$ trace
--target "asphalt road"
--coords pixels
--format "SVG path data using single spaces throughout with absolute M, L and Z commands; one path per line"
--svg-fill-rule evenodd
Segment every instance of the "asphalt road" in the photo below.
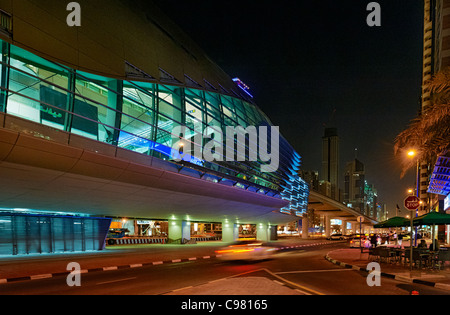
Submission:
M 256 262 L 227 262 L 216 259 L 197 260 L 157 265 L 81 274 L 81 286 L 71 287 L 67 285 L 66 276 L 61 276 L 38 280 L 0 284 L 0 295 L 170 295 L 200 295 L 217 294 L 217 288 L 226 285 L 232 289 L 226 294 L 250 295 L 271 294 L 302 295 L 410 295 L 413 290 L 418 290 L 421 295 L 431 295 L 448 294 L 448 292 L 417 284 L 409 284 L 382 277 L 380 287 L 369 287 L 366 282 L 367 275 L 361 272 L 336 266 L 325 260 L 324 256 L 330 251 L 347 245 L 340 243 L 334 244 L 282 251 L 272 259 Z M 259 281 L 257 285 L 245 287 L 242 281 Z M 261 291 L 265 286 L 267 290 Z

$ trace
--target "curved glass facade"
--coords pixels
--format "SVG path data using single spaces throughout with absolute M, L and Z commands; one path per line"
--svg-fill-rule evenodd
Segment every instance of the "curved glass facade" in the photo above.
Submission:
M 181 141 L 188 142 L 193 150 L 204 147 L 206 139 L 202 136 L 207 129 L 226 133 L 226 127 L 272 126 L 271 122 L 263 112 L 248 99 L 209 90 L 191 88 L 186 86 L 161 84 L 154 82 L 123 81 L 75 70 L 47 60 L 1 40 L 2 55 L 0 77 L 1 90 L 0 99 L 0 111 L 28 120 L 115 146 L 175 163 L 175 159 L 181 154 L 174 149 L 175 143 Z M 258 143 L 252 146 L 252 139 L 247 136 L 245 141 L 237 144 L 246 147 L 246 161 L 218 161 L 210 162 L 197 158 L 192 154 L 191 158 L 177 163 L 206 175 L 204 179 L 223 183 L 229 181 L 231 185 L 271 196 L 295 200 L 301 197 L 302 202 L 293 202 L 291 211 L 306 211 L 304 202 L 307 198 L 307 187 L 299 184 L 301 180 L 297 174 L 300 164 L 300 157 L 284 138 L 280 137 L 279 166 L 277 171 L 270 173 L 264 173 L 260 171 L 264 162 L 259 159 L 255 161 L 248 158 L 252 148 L 258 147 Z M 184 135 L 174 134 L 174 127 L 185 127 Z M 219 146 L 226 146 L 225 143 L 211 139 Z

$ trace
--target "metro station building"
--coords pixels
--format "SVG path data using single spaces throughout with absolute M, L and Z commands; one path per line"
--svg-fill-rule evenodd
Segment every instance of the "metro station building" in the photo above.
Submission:
M 67 2 L 59 0 L 0 0 L 0 255 L 98 250 L 103 248 L 107 232 L 111 224 L 134 220 L 135 225 L 159 221 L 167 222 L 167 240 L 189 240 L 195 223 L 213 223 L 220 226 L 223 241 L 231 241 L 239 238 L 239 226 L 255 225 L 257 239 L 270 240 L 275 235 L 277 225 L 297 220 L 306 209 L 308 202 L 308 186 L 297 174 L 302 158 L 284 138 L 280 136 L 278 169 L 270 173 L 261 172 L 262 161 L 206 161 L 176 149 L 175 143 L 182 141 L 203 149 L 205 138 L 195 137 L 209 127 L 224 132 L 227 126 L 272 126 L 270 119 L 256 106 L 251 95 L 209 59 L 199 47 L 191 40 L 150 1 L 86 0 L 78 1 L 81 7 L 81 27 L 67 25 Z M 178 126 L 185 126 L 187 131 L 182 135 L 172 132 Z M 249 151 L 250 146 L 248 138 L 242 145 Z

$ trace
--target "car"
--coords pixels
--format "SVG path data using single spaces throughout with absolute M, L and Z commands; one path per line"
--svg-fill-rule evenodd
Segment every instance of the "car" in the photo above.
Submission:
M 351 238 L 349 244 L 350 248 L 359 248 L 360 246 L 360 239 L 358 238 Z
M 361 240 L 362 242 L 362 247 L 368 248 L 371 246 L 370 241 L 365 238 L 353 237 L 355 238 L 350 239 L 350 240 L 349 244 L 350 248 L 360 248 L 361 246 Z
M 328 238 L 331 240 L 343 240 L 344 238 L 345 237 L 341 234 L 333 234 Z
M 411 234 L 409 233 L 405 233 L 407 234 L 401 234 L 402 236 L 402 240 L 405 241 L 409 241 L 411 238 Z
M 225 247 L 215 251 L 218 259 L 223 260 L 231 261 L 232 260 L 262 260 L 272 258 L 275 253 L 277 252 L 277 248 L 268 244 L 263 243 L 259 241 L 253 240 L 240 240 L 229 245 Z
M 349 235 L 345 235 L 338 233 L 334 234 L 333 234 L 327 239 L 334 240 L 345 240 L 350 238 L 350 236 Z

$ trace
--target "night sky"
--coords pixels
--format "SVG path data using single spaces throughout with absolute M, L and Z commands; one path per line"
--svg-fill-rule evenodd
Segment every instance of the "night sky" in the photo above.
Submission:
M 414 170 L 410 170 L 404 179 L 400 179 L 400 163 L 393 156 L 393 145 L 396 135 L 407 127 L 410 120 L 416 117 L 420 104 L 422 68 L 423 18 L 423 0 L 396 0 L 376 1 L 381 5 L 382 15 L 381 27 L 370 27 L 366 24 L 368 0 L 277 1 L 261 0 L 222 1 L 214 0 L 154 0 L 173 21 L 177 24 L 231 77 L 238 77 L 250 86 L 255 102 L 280 129 L 283 135 L 303 158 L 303 169 L 321 171 L 321 140 L 325 125 L 337 127 L 340 140 L 341 190 L 343 186 L 345 164 L 355 158 L 355 148 L 358 148 L 358 159 L 364 163 L 366 168 L 366 179 L 377 187 L 379 202 L 387 204 L 391 215 L 395 213 L 395 204 L 402 206 L 407 187 L 415 186 Z

